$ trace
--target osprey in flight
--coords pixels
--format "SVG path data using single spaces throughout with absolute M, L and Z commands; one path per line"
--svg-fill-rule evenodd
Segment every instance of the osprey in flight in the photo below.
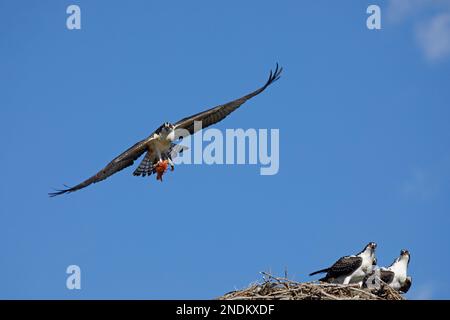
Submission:
M 355 255 L 345 256 L 336 261 L 331 267 L 316 271 L 310 274 L 310 276 L 317 274 L 326 272 L 326 276 L 318 281 L 343 284 L 357 283 L 362 282 L 366 275 L 372 272 L 373 268 L 376 263 L 375 250 L 377 246 L 375 242 L 370 242 L 361 252 Z
M 162 181 L 162 177 L 170 164 L 172 171 L 174 167 L 172 160 L 177 154 L 182 152 L 185 147 L 172 143 L 181 135 L 176 132 L 183 132 L 185 136 L 190 134 L 194 134 L 198 129 L 193 122 L 201 122 L 201 127 L 205 128 L 222 120 L 248 100 L 264 91 L 272 83 L 279 79 L 282 69 L 277 66 L 274 72 L 270 71 L 269 77 L 266 83 L 260 88 L 238 99 L 182 119 L 174 124 L 166 122 L 162 125 L 148 137 L 140 141 L 118 156 L 97 173 L 83 182 L 73 187 L 49 193 L 51 197 L 76 191 L 103 180 L 123 169 L 133 165 L 134 162 L 145 153 L 143 160 L 133 174 L 136 176 L 145 176 L 157 173 L 157 180 Z
M 364 286 L 368 287 L 367 281 L 369 281 L 371 275 L 374 275 L 380 279 L 395 290 L 399 291 L 403 293 L 407 293 L 412 285 L 412 278 L 407 275 L 407 271 L 410 259 L 410 254 L 408 250 L 403 249 L 400 253 L 400 256 L 394 260 L 394 262 L 388 267 L 382 267 L 368 275 L 364 281 Z

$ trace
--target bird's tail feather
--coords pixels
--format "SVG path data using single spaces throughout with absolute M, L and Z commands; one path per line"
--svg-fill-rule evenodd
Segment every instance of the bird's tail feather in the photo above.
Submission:
M 151 152 L 147 152 L 147 153 L 137 168 L 133 173 L 134 174 L 132 175 L 145 177 L 146 175 L 150 176 L 153 172 L 154 166 L 153 161 L 154 163 L 154 156 Z
M 320 273 L 324 273 L 329 271 L 329 268 L 325 268 L 327 269 L 323 269 L 310 273 L 309 276 L 312 276 Z

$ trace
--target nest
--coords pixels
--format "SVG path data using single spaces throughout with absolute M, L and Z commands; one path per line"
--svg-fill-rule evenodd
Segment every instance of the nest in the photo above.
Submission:
M 332 284 L 320 282 L 312 282 L 302 283 L 284 278 L 275 277 L 262 271 L 263 278 L 263 282 L 251 284 L 248 288 L 230 292 L 216 299 L 219 300 L 404 300 L 404 298 L 396 291 L 384 283 L 377 289 L 360 288 L 357 284 L 346 285 L 338 284 Z

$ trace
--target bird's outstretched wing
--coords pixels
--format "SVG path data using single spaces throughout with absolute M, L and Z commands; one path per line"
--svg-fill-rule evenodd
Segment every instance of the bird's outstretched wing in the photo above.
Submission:
M 275 71 L 270 71 L 270 74 L 268 80 L 265 85 L 251 93 L 248 94 L 240 98 L 222 105 L 217 106 L 213 108 L 185 118 L 179 121 L 175 125 L 175 129 L 183 129 L 188 130 L 190 134 L 194 134 L 196 132 L 196 128 L 194 128 L 194 121 L 201 121 L 203 129 L 222 120 L 232 112 L 238 108 L 244 103 L 248 100 L 264 91 L 268 86 L 280 78 L 281 73 L 283 69 L 281 66 L 280 69 L 277 63 Z
M 123 169 L 132 165 L 136 159 L 138 159 L 147 149 L 147 144 L 150 138 L 147 138 L 137 143 L 124 152 L 114 159 L 100 171 L 91 177 L 76 186 L 61 190 L 56 190 L 55 192 L 49 193 L 49 196 L 52 197 L 63 194 L 73 192 L 86 187 L 91 184 L 96 183 L 105 179 L 117 172 Z

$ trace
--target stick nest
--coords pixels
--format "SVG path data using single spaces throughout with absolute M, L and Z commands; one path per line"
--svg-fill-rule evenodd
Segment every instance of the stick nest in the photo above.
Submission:
M 360 288 L 358 284 L 352 285 L 332 284 L 320 282 L 312 282 L 302 283 L 284 278 L 275 277 L 262 271 L 263 281 L 259 283 L 254 283 L 245 289 L 230 292 L 216 299 L 221 300 L 405 300 L 400 294 L 386 284 L 381 284 L 379 289 Z

